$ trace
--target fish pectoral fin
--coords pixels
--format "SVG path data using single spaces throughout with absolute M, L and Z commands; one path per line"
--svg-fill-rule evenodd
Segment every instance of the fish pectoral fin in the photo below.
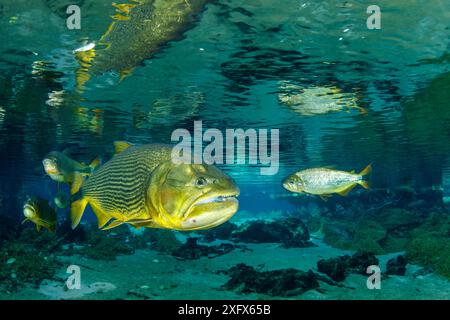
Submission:
M 77 172 L 75 172 L 73 181 L 71 185 L 70 194 L 73 195 L 77 193 L 80 189 L 83 183 L 83 177 L 81 173 Z
M 92 171 L 98 167 L 101 163 L 101 159 L 100 156 L 96 157 L 89 165 L 89 166 L 91 170 Z
M 355 184 L 357 183 L 353 184 L 347 188 L 339 192 L 336 193 L 342 196 L 347 196 L 348 194 L 357 184 Z
M 30 219 L 28 218 L 26 218 L 20 223 L 23 224 L 28 221 L 30 221 Z
M 116 155 L 121 153 L 130 147 L 134 145 L 130 143 L 125 141 L 115 141 L 114 144 L 115 149 L 115 153 Z
M 116 220 L 112 222 L 107 226 L 101 229 L 103 230 L 106 231 L 104 230 L 109 230 L 113 228 L 117 227 L 125 223 L 125 222 L 120 220 Z
M 81 198 L 81 199 L 76 201 L 71 204 L 71 210 L 70 214 L 71 218 L 71 224 L 72 230 L 76 228 L 80 222 L 84 211 L 89 201 L 85 198 Z
M 37 232 L 40 232 L 41 228 L 42 227 L 38 224 L 36 224 L 36 228 Z

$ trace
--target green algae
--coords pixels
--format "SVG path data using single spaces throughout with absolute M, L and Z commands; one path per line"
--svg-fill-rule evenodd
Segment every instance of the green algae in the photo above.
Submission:
M 450 279 L 450 216 L 446 213 L 432 213 L 424 224 L 412 232 L 412 237 L 406 248 L 406 257 L 412 262 L 420 264 L 428 267 L 432 267 L 436 272 Z

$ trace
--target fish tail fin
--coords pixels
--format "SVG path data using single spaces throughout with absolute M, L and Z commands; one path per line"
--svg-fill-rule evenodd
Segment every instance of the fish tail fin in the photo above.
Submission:
M 84 181 L 84 179 L 81 173 L 79 172 L 75 172 L 74 174 L 74 178 L 70 188 L 70 194 L 73 195 L 77 193 L 80 189 L 81 188 Z
M 362 170 L 359 174 L 360 175 L 362 179 L 358 182 L 363 188 L 368 189 L 370 188 L 370 182 L 367 178 L 367 176 L 371 174 L 372 170 L 372 164 L 369 164 L 367 167 Z
M 369 175 L 372 171 L 372 164 L 370 164 L 360 172 L 359 175 L 363 177 Z
M 101 164 L 101 160 L 100 156 L 96 157 L 89 165 L 90 168 L 92 172 L 93 171 Z
M 77 227 L 81 220 L 82 216 L 89 201 L 85 198 L 81 198 L 71 204 L 71 210 L 70 214 L 71 218 L 71 224 L 73 230 Z

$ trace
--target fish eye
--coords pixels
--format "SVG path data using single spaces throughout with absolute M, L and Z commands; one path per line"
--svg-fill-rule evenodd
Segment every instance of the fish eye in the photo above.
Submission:
M 195 185 L 198 187 L 202 187 L 206 185 L 207 184 L 207 180 L 203 177 L 198 178 L 195 182 Z

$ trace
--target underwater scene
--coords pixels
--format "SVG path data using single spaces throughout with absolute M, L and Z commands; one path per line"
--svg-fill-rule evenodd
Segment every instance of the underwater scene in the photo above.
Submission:
M 128 0 L 118 3 L 107 0 L 0 0 L 0 300 L 285 300 L 342 300 L 427 299 L 448 300 L 450 296 L 450 2 L 445 0 L 319 0 Z

